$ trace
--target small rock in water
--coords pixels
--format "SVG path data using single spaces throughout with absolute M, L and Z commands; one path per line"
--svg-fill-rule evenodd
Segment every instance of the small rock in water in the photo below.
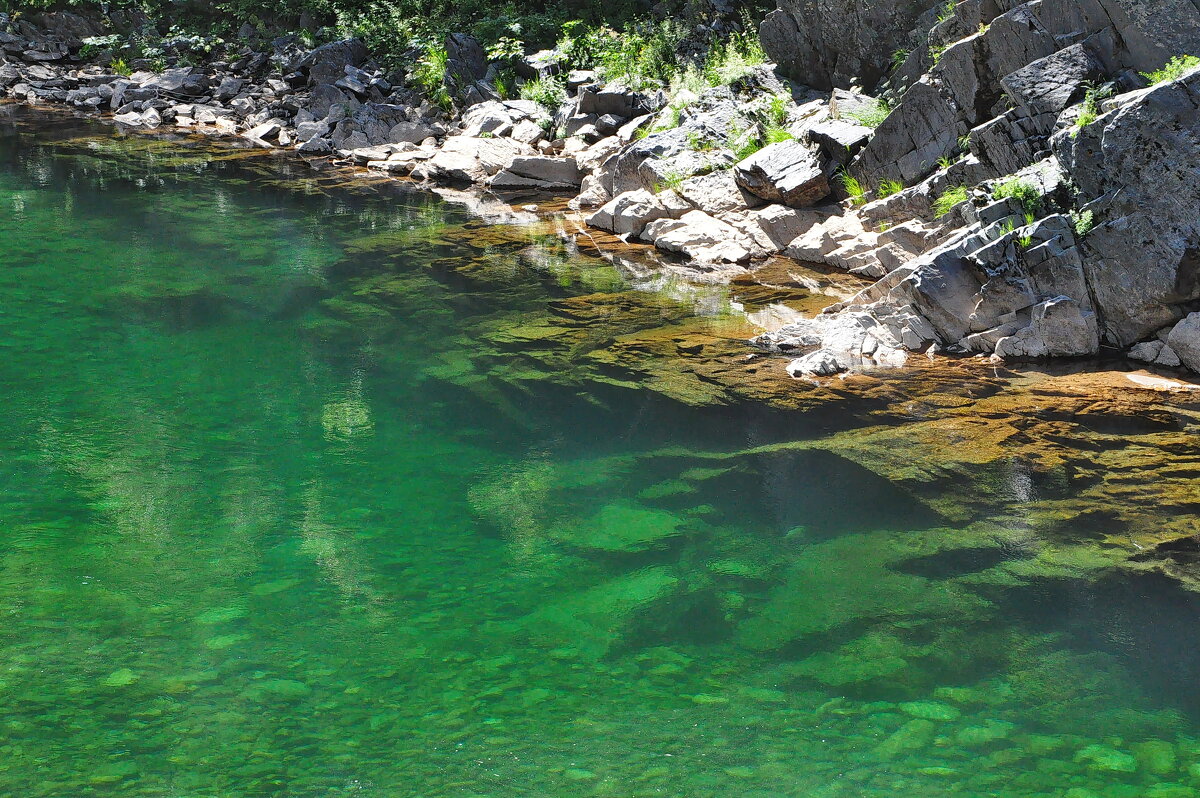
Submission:
M 107 687 L 120 687 L 127 686 L 135 682 L 140 678 L 135 672 L 128 668 L 121 668 L 111 673 L 103 680 L 102 684 Z
M 961 714 L 960 710 L 950 705 L 931 701 L 916 701 L 901 704 L 900 709 L 905 713 L 913 717 L 928 720 L 948 722 L 958 719 Z
M 1131 754 L 1102 745 L 1096 744 L 1085 747 L 1078 752 L 1075 757 L 1075 761 L 1088 763 L 1093 769 L 1110 772 L 1131 773 L 1138 772 L 1138 760 Z

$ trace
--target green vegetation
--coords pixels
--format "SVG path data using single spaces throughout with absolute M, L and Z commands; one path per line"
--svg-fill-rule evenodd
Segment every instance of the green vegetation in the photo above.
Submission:
M 1072 135 L 1077 136 L 1080 129 L 1094 123 L 1102 111 L 1101 101 L 1112 95 L 1112 89 L 1091 86 L 1086 90 L 1083 105 L 1083 110 L 1076 122 L 1075 129 Z
M 524 82 L 519 86 L 519 94 L 522 99 L 534 101 L 551 109 L 555 108 L 566 99 L 566 90 L 564 82 L 559 76 L 550 76 Z
M 891 67 L 892 71 L 897 71 L 904 65 L 911 53 L 911 49 L 901 48 L 893 51 L 891 58 Z
M 1183 74 L 1200 65 L 1200 58 L 1192 55 L 1180 55 L 1172 58 L 1160 69 L 1155 71 L 1141 73 L 1152 86 L 1179 79 Z
M 950 156 L 943 156 L 938 159 L 937 163 L 940 170 L 945 170 L 951 167 L 956 161 L 956 159 Z
M 853 176 L 846 170 L 843 170 L 839 173 L 837 178 L 848 195 L 853 205 L 857 206 L 865 204 L 867 191 L 863 183 Z
M 1095 220 L 1093 211 L 1088 210 L 1077 212 L 1073 212 L 1071 215 L 1074 230 L 1077 237 L 1082 238 L 1088 235 L 1095 226 Z
M 1034 215 L 1042 209 L 1042 196 L 1040 190 L 1032 184 L 1020 178 L 1007 178 L 993 188 L 992 197 L 997 200 L 1006 199 L 1014 199 L 1025 214 Z
M 124 76 L 128 76 L 132 74 L 132 70 L 128 64 L 122 58 L 117 58 L 112 61 L 109 67 L 113 74 Z
M 765 130 L 764 135 L 764 139 L 767 144 L 778 143 L 795 139 L 794 135 L 785 128 L 776 126 L 768 126 Z
M 881 98 L 875 98 L 861 108 L 846 114 L 846 117 L 866 127 L 877 128 L 885 121 L 890 114 L 892 109 L 888 101 Z
M 957 4 L 956 0 L 948 0 L 946 2 L 940 11 L 937 19 L 939 23 L 944 22 L 954 17 L 956 13 Z
M 967 186 L 957 186 L 946 190 L 937 198 L 933 204 L 933 210 L 936 217 L 939 218 L 943 217 L 952 211 L 955 207 L 964 202 L 968 201 L 969 197 Z
M 879 185 L 876 195 L 880 198 L 891 196 L 904 190 L 905 186 L 901 181 L 895 180 L 890 180 L 884 179 Z
M 685 173 L 681 171 L 672 169 L 665 172 L 661 175 L 661 179 L 655 183 L 654 188 L 655 193 L 661 193 L 668 190 L 677 191 L 689 176 Z
M 942 56 L 948 47 L 945 43 L 941 45 L 930 45 L 929 52 L 933 66 L 937 66 L 939 63 Z
M 445 83 L 445 72 L 448 61 L 448 53 L 444 45 L 440 43 L 431 43 L 426 46 L 424 53 L 417 61 L 411 74 L 412 81 L 428 95 L 432 101 L 444 108 L 448 107 L 451 101 L 450 95 Z

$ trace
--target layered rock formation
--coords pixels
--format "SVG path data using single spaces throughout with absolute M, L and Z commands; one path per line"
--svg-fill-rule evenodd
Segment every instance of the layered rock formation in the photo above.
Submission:
M 1108 346 L 1160 367 L 1200 369 L 1194 312 L 1200 309 L 1200 98 L 1200 72 L 1185 62 L 1151 81 L 1146 75 L 1181 55 L 1200 53 L 1200 9 L 1183 0 L 963 0 L 959 3 L 783 0 L 761 27 L 761 40 L 777 64 L 746 68 L 717 87 L 633 88 L 586 70 L 562 75 L 566 96 L 554 107 L 498 97 L 488 78 L 495 70 L 470 36 L 450 36 L 444 85 L 456 104 L 449 114 L 376 64 L 360 41 L 349 39 L 308 50 L 293 37 L 238 44 L 202 67 L 137 63 L 129 76 L 84 63 L 82 40 L 101 32 L 94 23 L 67 13 L 17 20 L 0 15 L 0 87 L 17 100 L 65 103 L 129 126 L 239 135 L 259 146 L 292 148 L 305 157 L 333 157 L 393 175 L 460 187 L 481 186 L 514 203 L 549 191 L 568 194 L 591 228 L 649 245 L 702 280 L 727 280 L 775 254 L 822 264 L 871 280 L 858 294 L 751 343 L 789 358 L 793 376 L 827 376 L 862 367 L 903 364 L 909 352 L 947 352 L 1010 359 L 1089 356 Z M 534 76 L 559 68 L 536 59 L 525 65 Z

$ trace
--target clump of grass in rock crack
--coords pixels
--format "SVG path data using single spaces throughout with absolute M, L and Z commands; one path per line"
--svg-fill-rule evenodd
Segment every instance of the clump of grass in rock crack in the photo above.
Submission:
M 846 114 L 847 118 L 863 126 L 871 128 L 878 128 L 888 117 L 892 110 L 890 103 L 886 99 L 878 98 L 871 100 L 860 108 Z
M 957 186 L 948 189 L 939 196 L 933 203 L 933 210 L 936 217 L 941 218 L 947 215 L 956 207 L 962 203 L 968 201 L 969 197 L 967 186 Z
M 931 45 L 929 48 L 929 52 L 933 66 L 937 66 L 938 65 L 943 54 L 948 49 L 948 45 L 944 44 L 939 45 Z
M 764 112 L 766 121 L 768 125 L 782 127 L 786 124 L 788 117 L 788 113 L 789 97 L 784 94 L 774 94 L 768 100 Z
M 1083 103 L 1083 110 L 1080 116 L 1076 121 L 1072 136 L 1077 136 L 1081 129 L 1095 122 L 1098 118 L 1102 110 L 1100 102 L 1112 95 L 1112 89 L 1089 86 L 1086 91 Z
M 1179 55 L 1172 58 L 1159 70 L 1141 73 L 1152 86 L 1176 80 L 1192 69 L 1200 65 L 1200 58 L 1192 55 Z
M 880 198 L 885 198 L 903 191 L 905 187 L 902 181 L 894 180 L 885 180 L 880 182 L 876 195 Z
M 1095 226 L 1095 217 L 1093 211 L 1089 210 L 1085 210 L 1080 212 L 1073 212 L 1071 215 L 1074 231 L 1077 237 L 1082 238 L 1088 235 Z
M 894 51 L 891 56 L 890 63 L 892 72 L 897 71 L 904 65 L 911 53 L 911 49 L 901 48 Z
M 1032 215 L 1038 213 L 1042 207 L 1042 195 L 1038 188 L 1032 184 L 1019 178 L 1009 178 L 1002 181 L 993 188 L 992 198 L 996 200 L 1009 199 L 1014 199 L 1020 207 L 1023 213 Z
M 676 170 L 668 170 L 662 174 L 661 179 L 654 184 L 655 193 L 661 193 L 668 190 L 677 191 L 688 177 L 684 172 Z
M 843 170 L 839 173 L 837 178 L 848 195 L 852 205 L 857 206 L 865 204 L 867 191 L 865 187 L 861 181 L 851 175 L 848 171 Z
M 937 163 L 940 169 L 943 170 L 949 169 L 953 164 L 957 162 L 957 159 L 951 156 L 943 156 L 938 159 Z
M 794 135 L 784 128 L 777 126 L 768 126 L 764 132 L 764 141 L 768 144 L 780 143 L 786 141 L 794 140 Z
M 948 0 L 939 12 L 937 19 L 939 23 L 950 19 L 954 17 L 956 13 L 957 4 L 956 0 Z
M 564 84 L 561 78 L 556 76 L 551 76 L 525 81 L 519 88 L 520 97 L 525 100 L 531 100 L 550 109 L 556 109 L 566 98 L 566 92 Z

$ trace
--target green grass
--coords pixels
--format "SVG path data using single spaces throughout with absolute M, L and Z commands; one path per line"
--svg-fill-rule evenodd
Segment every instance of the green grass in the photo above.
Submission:
M 937 198 L 933 204 L 933 210 L 936 217 L 941 218 L 950 213 L 955 207 L 969 199 L 969 194 L 966 186 L 957 186 L 949 189 L 944 192 Z
M 937 18 L 938 22 L 940 23 L 955 17 L 957 4 L 956 0 L 948 0 L 941 9 Z
M 1014 198 L 1024 213 L 1032 215 L 1038 213 L 1042 207 L 1043 201 L 1041 192 L 1036 186 L 1024 180 L 1017 178 L 1007 178 L 999 183 L 993 188 L 992 197 L 997 200 Z
M 552 76 L 526 81 L 519 86 L 519 94 L 522 99 L 534 101 L 552 110 L 562 103 L 566 98 L 566 92 L 563 80 L 557 76 Z
M 732 35 L 726 42 L 712 46 L 703 71 L 711 86 L 728 85 L 750 74 L 757 67 L 767 63 L 767 57 L 758 40 L 757 33 L 745 32 Z
M 901 48 L 896 50 L 892 53 L 890 62 L 892 71 L 897 71 L 904 65 L 911 53 L 911 49 Z
M 1192 55 L 1180 55 L 1172 58 L 1159 70 L 1140 73 L 1146 78 L 1150 85 L 1155 85 L 1179 79 L 1183 74 L 1200 65 L 1200 58 Z
M 843 170 L 839 174 L 837 178 L 848 195 L 853 205 L 858 206 L 865 204 L 867 192 L 866 188 L 862 182 L 853 176 L 847 171 Z
M 885 198 L 903 191 L 905 187 L 901 181 L 895 180 L 888 180 L 886 179 L 880 182 L 876 195 L 880 198 Z
M 768 125 L 764 132 L 764 141 L 768 144 L 780 143 L 786 141 L 794 140 L 795 136 L 785 128 L 773 125 Z
M 892 109 L 889 102 L 881 98 L 871 100 L 861 108 L 846 114 L 847 118 L 865 127 L 878 128 L 887 118 L 890 114 Z
M 677 191 L 682 185 L 684 181 L 688 179 L 689 175 L 681 171 L 672 169 L 663 173 L 660 180 L 654 184 L 654 189 L 655 193 L 661 193 L 665 191 Z

